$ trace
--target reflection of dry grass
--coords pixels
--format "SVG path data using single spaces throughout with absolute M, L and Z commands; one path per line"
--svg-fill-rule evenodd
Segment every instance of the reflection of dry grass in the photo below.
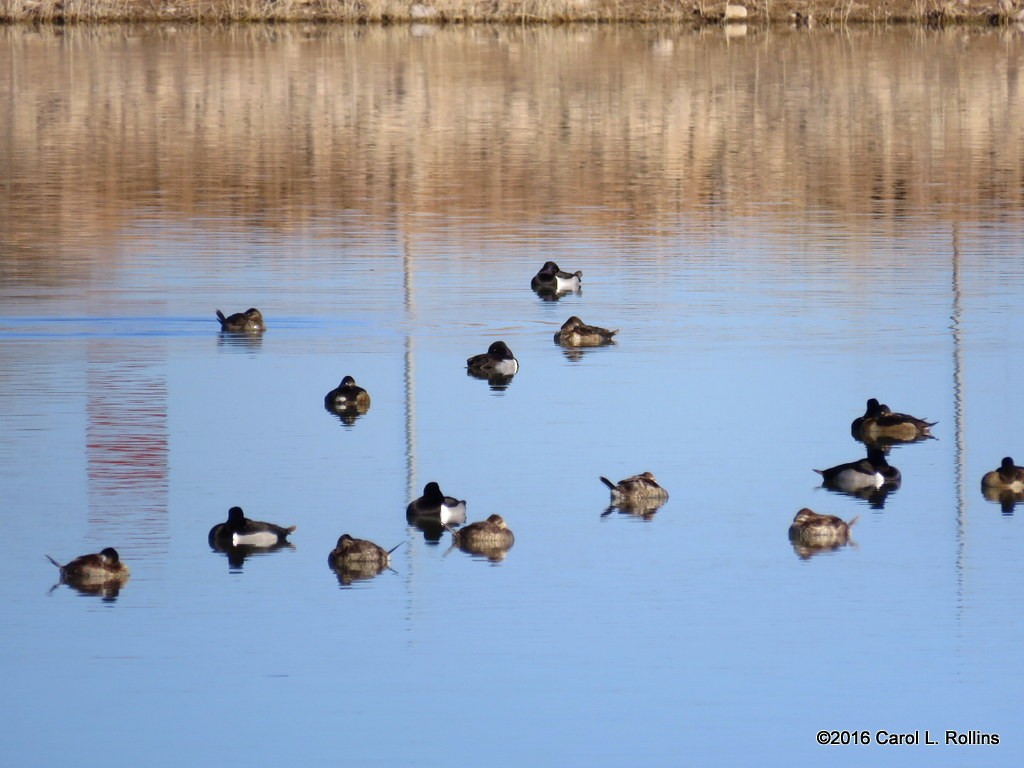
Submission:
M 109 26 L 0 27 L 0 51 L 14 66 L 0 68 L 0 93 L 11 94 L 0 143 L 0 253 L 42 253 L 67 230 L 82 238 L 121 228 L 138 216 L 193 218 L 284 230 L 301 228 L 312 219 L 352 214 L 387 225 L 399 212 L 436 220 L 483 215 L 499 230 L 564 215 L 594 229 L 706 218 L 716 209 L 741 217 L 771 205 L 780 217 L 828 216 L 844 223 L 899 221 L 919 210 L 940 210 L 952 220 L 1024 209 L 1024 79 L 1018 76 L 1022 39 L 1010 33 L 901 29 L 886 34 L 780 30 L 736 42 L 717 29 L 582 27 L 480 27 L 419 30 L 413 27 L 242 25 L 219 28 Z
M 460 23 L 465 22 L 512 22 L 516 23 L 602 21 L 715 23 L 723 18 L 726 0 L 424 0 L 417 2 L 409 0 L 3 0 L 0 4 L 0 20 L 121 21 L 194 20 L 216 22 L 239 21 L 311 21 Z M 788 21 L 796 14 L 829 23 L 905 21 L 983 23 L 1017 14 L 1010 0 L 983 2 L 974 7 L 947 1 L 940 9 L 937 0 L 796 0 L 750 0 L 745 4 L 752 21 Z

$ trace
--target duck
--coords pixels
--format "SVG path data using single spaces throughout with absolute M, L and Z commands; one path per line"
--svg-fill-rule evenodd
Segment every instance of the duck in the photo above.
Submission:
M 851 424 L 851 431 L 856 438 L 871 441 L 882 437 L 901 441 L 913 441 L 931 436 L 930 429 L 938 422 L 931 422 L 905 414 L 894 412 L 886 405 L 882 404 L 875 398 L 869 398 L 864 415 L 855 419 Z
M 555 342 L 565 346 L 575 347 L 592 346 L 598 346 L 614 342 L 613 338 L 619 330 L 610 330 L 585 324 L 578 316 L 571 316 L 554 335 Z
M 389 556 L 400 544 L 391 550 L 387 550 L 368 540 L 357 539 L 346 533 L 340 536 L 335 547 L 329 555 L 329 563 L 333 566 L 361 566 L 385 568 L 389 566 Z
M 466 501 L 453 498 L 443 494 L 437 482 L 427 482 L 424 488 L 423 495 L 410 503 L 407 508 L 407 519 L 411 524 L 419 519 L 426 518 L 437 521 L 442 525 L 462 525 L 466 520 Z
M 667 500 L 669 495 L 665 489 L 660 486 L 651 472 L 644 472 L 638 475 L 627 478 L 615 483 L 602 476 L 599 478 L 610 490 L 613 502 L 626 502 L 644 500 Z
M 265 327 L 262 314 L 258 309 L 251 307 L 244 312 L 236 313 L 226 317 L 221 310 L 216 309 L 216 316 L 221 325 L 221 331 L 236 333 L 260 333 L 265 331 Z
M 471 374 L 480 375 L 488 377 L 495 376 L 513 376 L 519 371 L 519 364 L 508 346 L 502 341 L 495 341 L 488 348 L 486 353 L 475 355 L 467 359 L 467 368 Z
M 515 539 L 514 534 L 499 514 L 492 514 L 486 520 L 472 523 L 457 531 L 451 530 L 455 544 L 465 552 L 487 556 L 491 559 L 502 559 L 505 551 L 513 546 Z
M 366 390 L 358 386 L 352 376 L 346 375 L 341 381 L 338 387 L 328 392 L 324 399 L 325 407 L 330 411 L 345 410 L 353 410 L 364 412 L 370 407 L 370 397 Z
M 113 547 L 106 547 L 98 553 L 88 554 L 78 557 L 63 565 L 47 554 L 47 559 L 60 570 L 60 577 L 62 582 L 72 584 L 80 583 L 93 584 L 114 581 L 126 581 L 130 576 L 130 569 L 120 560 L 118 552 Z
M 813 546 L 827 547 L 836 544 L 842 544 L 848 541 L 851 527 L 860 519 L 858 515 L 847 522 L 836 516 L 817 513 L 807 508 L 802 508 L 796 515 L 789 529 L 789 537 L 791 541 Z
M 531 288 L 536 291 L 557 292 L 566 292 L 579 290 L 581 283 L 582 271 L 578 270 L 573 273 L 562 271 L 554 261 L 547 261 L 531 280 Z
M 285 543 L 288 536 L 295 530 L 297 526 L 282 527 L 275 524 L 247 519 L 240 507 L 234 506 L 229 509 L 227 520 L 212 527 L 208 535 L 209 542 L 212 548 L 241 547 L 271 548 Z
M 1024 467 L 1016 466 L 1011 457 L 1004 457 L 998 469 L 986 472 L 981 481 L 982 489 L 992 489 L 1016 492 L 1024 491 Z
M 873 447 L 868 449 L 867 458 L 838 465 L 824 470 L 814 469 L 823 479 L 823 486 L 843 491 L 852 492 L 870 488 L 880 488 L 886 484 L 900 484 L 901 474 L 898 469 L 888 464 L 885 454 L 881 449 Z

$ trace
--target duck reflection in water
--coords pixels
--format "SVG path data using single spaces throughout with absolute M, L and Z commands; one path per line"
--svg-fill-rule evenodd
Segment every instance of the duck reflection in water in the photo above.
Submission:
M 616 503 L 608 506 L 601 514 L 602 518 L 611 516 L 614 512 L 647 522 L 653 520 L 655 515 L 665 503 L 664 499 L 648 498 L 644 499 L 620 500 Z
M 227 520 L 212 527 L 208 535 L 208 543 L 213 551 L 224 553 L 232 570 L 241 570 L 245 560 L 248 556 L 265 554 L 282 549 L 295 549 L 287 540 L 287 536 L 295 530 L 296 526 L 284 527 L 273 524 L 246 518 L 242 509 L 236 506 L 229 509 Z
M 488 348 L 487 352 L 475 355 L 467 359 L 467 376 L 488 381 L 492 390 L 505 390 L 508 386 L 519 369 L 519 364 L 508 346 L 502 341 L 495 341 Z
M 568 293 L 581 294 L 581 285 L 582 271 L 578 270 L 572 273 L 561 270 L 555 262 L 548 260 L 531 280 L 531 287 L 540 298 L 545 301 L 556 301 Z
M 122 587 L 130 577 L 130 570 L 121 560 L 115 548 L 107 547 L 100 552 L 81 556 L 63 565 L 49 555 L 45 557 L 60 570 L 60 581 L 51 588 L 51 593 L 61 584 L 65 584 L 84 595 L 100 596 L 105 600 L 112 601 L 116 599 Z
M 803 508 L 796 515 L 788 531 L 788 537 L 797 555 L 802 559 L 808 559 L 814 555 L 835 550 L 852 543 L 850 536 L 850 529 L 860 517 L 855 517 L 847 522 L 836 516 L 816 513 L 807 508 Z
M 896 444 L 916 442 L 933 438 L 929 430 L 938 422 L 931 422 L 905 414 L 894 412 L 886 405 L 871 397 L 867 402 L 864 415 L 854 419 L 851 425 L 851 433 L 854 438 L 870 446 L 884 447 Z
M 337 387 L 326 394 L 324 400 L 324 406 L 327 411 L 335 415 L 347 426 L 352 426 L 359 417 L 366 414 L 370 406 L 370 397 L 366 390 L 356 384 L 355 379 L 351 376 L 345 376 Z
M 371 579 L 390 568 L 390 555 L 400 544 L 390 550 L 386 550 L 371 541 L 356 539 L 346 533 L 339 537 L 336 546 L 328 556 L 328 564 L 335 573 L 341 586 L 350 586 L 354 581 Z
M 238 333 L 234 332 L 220 331 L 218 334 L 217 343 L 218 349 L 241 352 L 246 351 L 256 351 L 261 349 L 263 339 L 262 334 L 256 333 Z
M 475 556 L 485 557 L 492 562 L 501 562 L 506 556 L 508 551 L 514 545 L 515 537 L 501 516 L 497 514 L 492 514 L 486 520 L 470 524 L 459 530 L 449 529 L 453 537 L 453 547 L 457 547 L 462 551 Z
M 1000 465 L 997 469 L 985 473 L 981 482 L 982 495 L 989 501 L 999 503 L 1003 513 L 1008 515 L 1013 514 L 1015 505 L 1024 501 L 1024 467 L 1016 466 L 1012 457 L 1004 457 Z
M 427 542 L 438 543 L 448 526 L 460 526 L 466 522 L 466 501 L 444 495 L 436 481 L 426 483 L 422 496 L 412 501 L 407 507 L 406 516 L 407 522 L 422 531 Z
M 865 459 L 838 465 L 824 470 L 812 470 L 822 476 L 822 486 L 830 490 L 863 499 L 869 502 L 872 508 L 883 509 L 887 495 L 901 487 L 901 474 L 899 470 L 888 463 L 883 450 L 878 447 L 870 446 Z

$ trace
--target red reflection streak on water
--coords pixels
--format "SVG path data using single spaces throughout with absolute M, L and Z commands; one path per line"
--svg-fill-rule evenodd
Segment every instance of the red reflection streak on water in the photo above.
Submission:
M 98 540 L 117 539 L 112 545 L 131 550 L 131 544 L 119 544 L 126 541 L 145 541 L 147 550 L 166 552 L 168 544 L 167 512 L 169 448 L 167 422 L 167 387 L 160 345 L 148 342 L 100 339 L 88 344 L 86 425 L 87 468 L 89 487 L 89 523 Z

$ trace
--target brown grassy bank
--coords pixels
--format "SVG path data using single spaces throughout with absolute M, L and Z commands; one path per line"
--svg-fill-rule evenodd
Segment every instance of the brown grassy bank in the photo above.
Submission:
M 238 22 L 456 23 L 494 23 L 645 22 L 703 24 L 722 23 L 728 4 L 730 16 L 745 17 L 746 24 L 791 23 L 802 25 L 858 23 L 910 23 L 934 25 L 957 24 L 1024 24 L 1024 0 L 750 0 L 744 3 L 740 0 L 0 0 L 0 22 L 110 22 L 145 21 Z

